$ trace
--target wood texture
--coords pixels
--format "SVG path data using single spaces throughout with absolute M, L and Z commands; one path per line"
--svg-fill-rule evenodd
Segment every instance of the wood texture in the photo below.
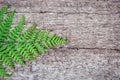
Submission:
M 12 26 L 16 25 L 21 16 L 24 15 L 26 19 L 26 23 L 25 24 L 26 28 L 30 26 L 34 21 L 38 24 L 37 28 L 42 29 L 49 29 L 53 31 L 51 32 L 58 34 L 58 35 L 68 39 L 68 44 L 60 47 L 53 50 L 50 50 L 46 55 L 42 55 L 35 60 L 37 61 L 28 63 L 26 67 L 21 68 L 21 66 L 17 65 L 16 64 L 17 68 L 12 78 L 5 79 L 8 80 L 120 80 L 120 0 L 0 0 L 0 7 L 4 6 L 5 5 L 10 3 L 11 7 L 9 11 L 16 9 L 16 13 L 15 18 Z

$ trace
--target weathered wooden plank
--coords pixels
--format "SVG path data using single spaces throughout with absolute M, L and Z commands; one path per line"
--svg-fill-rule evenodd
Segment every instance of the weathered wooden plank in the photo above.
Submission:
M 118 35 L 119 35 L 120 26 L 119 22 L 120 22 L 119 18 L 119 14 L 115 15 L 106 15 L 88 14 L 68 14 L 66 15 L 62 14 L 48 13 L 44 14 L 36 13 L 17 13 L 14 20 L 13 24 L 17 24 L 16 22 L 18 21 L 21 15 L 25 15 L 26 19 L 26 25 L 31 24 L 34 22 L 36 22 L 38 24 L 37 28 L 44 29 L 48 29 L 53 30 L 53 32 L 66 36 L 69 41 L 70 41 L 69 46 L 86 47 L 90 47 L 95 48 L 93 47 L 104 48 L 110 48 L 114 49 L 115 48 L 119 49 L 119 41 L 120 39 Z
M 110 25 L 117 24 L 119 25 L 120 21 L 119 18 L 120 14 L 112 15 L 106 15 L 90 14 L 82 14 L 84 13 L 80 14 L 75 13 L 77 14 L 65 14 L 49 13 L 44 14 L 38 13 L 16 13 L 15 17 L 17 18 L 14 19 L 14 23 L 15 23 L 19 20 L 20 16 L 24 15 L 26 18 L 26 23 L 29 22 L 27 23 L 31 22 L 35 22 L 35 20 L 38 24 L 42 25 L 38 22 L 43 22 L 45 27 L 48 27 L 53 28 L 56 24 L 56 26 L 61 24 L 62 25 L 67 28 L 69 28 L 67 27 L 74 29 L 72 28 L 80 27 L 82 25 L 86 27 L 89 26 L 94 26 L 103 25 L 103 27 L 107 27 L 105 26 L 108 25 L 111 27 Z M 69 27 L 70 25 L 74 25 L 74 27 Z
M 94 49 L 83 50 L 85 49 L 75 50 L 68 49 L 62 48 L 64 49 L 59 49 L 55 51 L 50 51 L 47 55 L 43 56 L 43 54 L 41 57 L 37 58 L 36 62 L 32 62 L 28 64 L 27 63 L 27 67 L 22 68 L 18 66 L 17 70 L 15 70 L 16 72 L 12 78 L 12 79 L 16 80 L 20 79 L 29 80 L 49 80 L 49 79 L 53 80 L 57 79 L 58 80 L 94 80 L 108 80 L 113 79 L 113 80 L 117 79 L 119 80 L 120 77 L 118 73 L 120 73 L 120 54 L 114 51 L 108 50 L 102 50 Z M 16 76 L 18 77 L 15 77 Z
M 89 13 L 105 14 L 109 14 L 113 13 L 111 14 L 115 13 L 113 14 L 119 13 L 120 9 L 120 5 L 119 7 L 120 3 L 119 0 L 115 1 L 117 0 L 92 0 L 91 1 L 87 0 L 60 0 L 62 1 L 58 0 L 52 0 L 54 1 L 48 0 L 22 0 L 19 1 L 15 0 L 1 0 L 0 3 L 3 4 L 11 4 L 12 6 L 12 8 L 17 8 L 17 12 L 53 12 L 57 13 L 55 12 L 59 13 L 57 12 L 72 13 L 80 12 Z
M 51 50 L 46 54 L 48 55 L 41 55 L 41 56 L 37 58 L 36 62 L 27 63 L 27 64 L 28 65 L 23 68 L 18 65 L 12 78 L 8 78 L 7 80 L 23 80 L 21 79 L 28 80 L 119 80 L 120 78 L 120 45 L 120 13 L 119 15 L 120 9 L 120 0 L 0 0 L 0 7 L 4 6 L 6 4 L 10 4 L 11 6 L 12 7 L 8 10 L 10 11 L 14 9 L 16 9 L 17 14 L 16 12 L 15 18 L 13 23 L 13 27 L 15 26 L 20 18 L 21 15 L 25 15 L 26 19 L 25 26 L 26 27 L 24 30 L 30 26 L 34 21 L 38 24 L 37 28 L 42 29 L 48 29 L 52 30 L 52 33 L 56 33 L 58 35 L 68 39 L 68 44 L 62 46 L 58 49 Z

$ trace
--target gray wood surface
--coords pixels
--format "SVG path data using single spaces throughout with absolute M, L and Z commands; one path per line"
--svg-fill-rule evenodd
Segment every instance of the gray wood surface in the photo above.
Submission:
M 68 43 L 67 44 L 52 50 L 48 51 L 46 55 L 42 55 L 38 57 L 36 61 L 27 63 L 27 66 L 22 67 L 18 65 L 14 74 L 12 78 L 8 78 L 5 80 L 120 80 L 120 0 L 0 0 L 0 7 L 5 6 L 3 5 L 10 4 L 11 6 L 9 10 L 10 11 L 16 9 L 16 13 L 15 18 L 13 24 L 13 26 L 17 24 L 21 16 L 24 15 L 26 19 L 25 26 L 27 29 L 34 21 L 38 24 L 37 28 L 42 29 L 48 29 L 52 30 L 52 33 L 56 33 L 58 35 L 68 39 Z

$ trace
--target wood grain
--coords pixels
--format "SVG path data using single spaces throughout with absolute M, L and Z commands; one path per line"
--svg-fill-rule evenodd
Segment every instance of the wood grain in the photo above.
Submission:
M 58 35 L 68 39 L 68 43 L 66 45 L 62 45 L 61 47 L 51 50 L 45 55 L 40 55 L 35 62 L 31 62 L 27 64 L 28 66 L 22 68 L 18 66 L 17 67 L 16 71 L 12 78 L 6 79 L 7 80 L 23 80 L 21 79 L 28 80 L 120 80 L 120 26 L 120 0 L 0 0 L 0 7 L 5 6 L 3 5 L 9 4 L 11 5 L 9 11 L 16 9 L 16 13 L 13 25 L 14 27 L 18 22 L 18 21 L 23 14 L 26 18 L 25 27 L 28 28 L 34 21 L 38 24 L 37 28 L 42 29 L 48 29 L 52 30 L 52 33 L 56 33 Z

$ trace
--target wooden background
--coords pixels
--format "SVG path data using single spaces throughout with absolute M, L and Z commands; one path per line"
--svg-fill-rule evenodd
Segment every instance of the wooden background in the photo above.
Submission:
M 0 0 L 0 8 L 6 4 L 10 4 L 11 6 L 9 10 L 10 11 L 15 9 L 16 11 L 15 20 L 14 18 L 13 26 L 18 23 L 18 21 L 22 15 L 24 15 L 26 19 L 25 26 L 27 29 L 34 21 L 38 24 L 37 28 L 42 29 L 48 29 L 52 30 L 52 33 L 56 33 L 58 35 L 63 37 L 64 38 L 68 39 L 68 43 L 67 44 L 52 50 L 48 51 L 46 55 L 42 55 L 37 58 L 36 61 L 30 62 L 28 62 L 26 66 L 21 67 L 20 65 L 16 65 L 17 67 L 14 74 L 11 78 L 7 78 L 6 80 L 120 80 L 120 0 Z

